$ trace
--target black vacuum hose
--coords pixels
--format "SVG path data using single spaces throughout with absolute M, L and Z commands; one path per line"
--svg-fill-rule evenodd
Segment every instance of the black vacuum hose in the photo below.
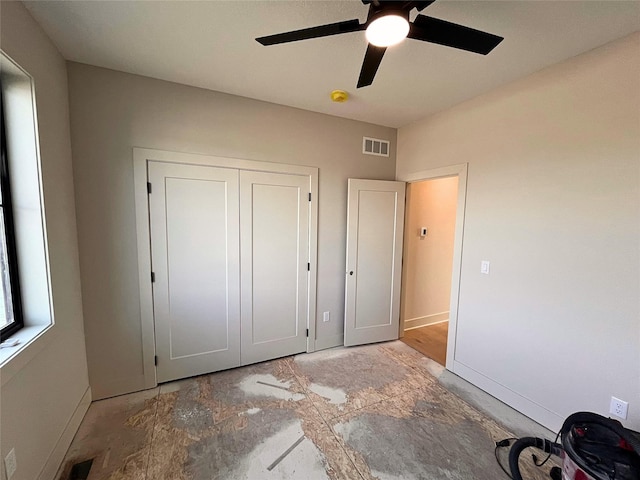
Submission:
M 509 453 L 509 465 L 512 477 L 513 480 L 523 480 L 519 467 L 519 457 L 523 450 L 529 447 L 534 447 L 543 451 L 548 454 L 561 455 L 562 451 L 561 445 L 542 438 L 534 437 L 524 437 L 517 440 L 511 447 Z

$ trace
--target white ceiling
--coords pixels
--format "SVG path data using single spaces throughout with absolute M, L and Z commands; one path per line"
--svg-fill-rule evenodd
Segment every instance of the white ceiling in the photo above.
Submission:
M 368 8 L 358 0 L 326 1 L 182 1 L 160 2 L 136 1 L 41 1 L 24 3 L 67 60 L 94 65 L 392 127 L 399 127 L 483 93 L 508 82 L 631 33 L 640 29 L 640 1 L 438 1 L 421 13 L 503 36 L 505 40 L 489 55 L 484 56 L 408 39 L 404 42 L 388 49 L 372 85 L 361 89 L 355 88 L 366 46 L 364 31 L 266 47 L 255 42 L 256 37 L 355 18 L 364 22 Z M 328 95 L 334 88 L 349 91 L 350 100 L 343 104 L 332 103 Z

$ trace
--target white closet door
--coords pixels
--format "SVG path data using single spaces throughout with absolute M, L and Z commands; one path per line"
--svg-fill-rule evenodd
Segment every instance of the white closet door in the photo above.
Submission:
M 404 222 L 405 182 L 348 179 L 347 247 L 344 344 L 349 346 L 397 339 L 399 334 L 399 312 L 402 260 L 402 243 Z
M 241 311 L 242 337 L 241 360 L 243 365 L 306 351 L 307 339 L 309 292 L 309 274 L 307 267 L 309 260 L 309 231 L 310 213 L 309 200 L 310 182 L 308 176 L 242 171 L 240 175 L 241 261 Z
M 234 367 L 240 365 L 240 346 L 239 241 L 238 170 L 150 161 L 148 173 L 152 191 L 149 197 L 152 261 L 155 278 L 153 289 L 158 383 Z

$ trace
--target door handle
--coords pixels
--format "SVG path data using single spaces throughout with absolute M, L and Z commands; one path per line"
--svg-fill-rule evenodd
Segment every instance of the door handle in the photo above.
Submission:
M 349 275 L 353 275 L 353 273 L 355 272 L 351 271 L 350 270 Z

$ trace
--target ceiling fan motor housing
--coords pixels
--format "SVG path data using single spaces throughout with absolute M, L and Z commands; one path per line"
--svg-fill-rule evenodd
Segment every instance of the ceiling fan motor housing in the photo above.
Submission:
M 410 9 L 406 9 L 402 8 L 404 4 L 397 4 L 394 2 L 390 4 L 381 5 L 377 7 L 372 4 L 369 10 L 366 23 L 367 25 L 380 18 L 389 15 L 395 15 L 404 18 L 408 23 L 409 17 Z

